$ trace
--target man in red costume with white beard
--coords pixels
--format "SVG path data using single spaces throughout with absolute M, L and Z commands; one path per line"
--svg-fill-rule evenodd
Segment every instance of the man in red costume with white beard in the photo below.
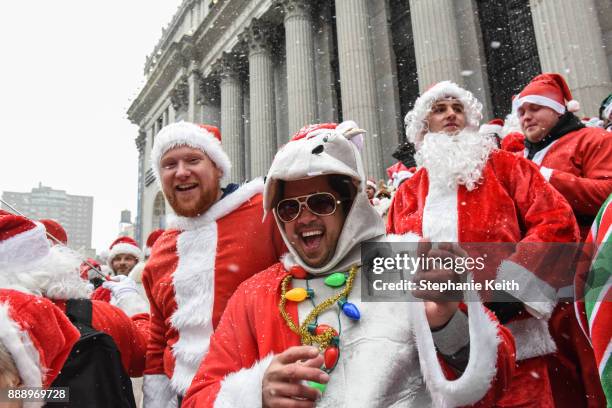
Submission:
M 151 165 L 166 198 L 176 214 L 167 218 L 167 229 L 157 240 L 144 270 L 142 281 L 150 302 L 151 319 L 150 338 L 147 351 L 144 385 L 144 402 L 147 407 L 174 407 L 189 387 L 200 362 L 208 350 L 209 340 L 231 295 L 243 280 L 277 262 L 284 249 L 280 235 L 272 219 L 263 220 L 262 200 L 263 180 L 257 179 L 240 186 L 233 183 L 221 188 L 221 179 L 229 175 L 231 164 L 221 144 L 221 136 L 217 127 L 180 122 L 165 126 L 156 136 L 151 155 Z
M 407 137 L 416 144 L 418 171 L 400 186 L 390 210 L 387 229 L 389 233 L 403 234 L 414 233 L 435 242 L 488 242 L 534 244 L 549 242 L 575 242 L 578 238 L 578 229 L 570 207 L 563 197 L 547 183 L 535 167 L 524 159 L 496 149 L 493 140 L 477 133 L 482 107 L 470 92 L 449 81 L 444 81 L 428 89 L 415 103 L 413 110 L 408 113 L 405 120 Z M 496 278 L 519 282 L 519 290 L 507 292 L 518 301 L 511 303 L 493 303 L 489 305 L 515 337 L 517 352 L 517 368 L 513 381 L 499 406 L 530 406 L 553 407 L 550 383 L 545 362 L 541 356 L 553 352 L 555 346 L 548 332 L 547 319 L 554 305 L 555 286 L 554 277 L 535 274 L 522 254 L 515 253 L 500 263 Z

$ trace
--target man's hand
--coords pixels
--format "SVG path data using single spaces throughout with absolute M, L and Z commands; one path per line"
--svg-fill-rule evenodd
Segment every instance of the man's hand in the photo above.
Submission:
M 262 383 L 262 397 L 263 407 L 268 408 L 282 407 L 313 408 L 320 395 L 319 391 L 304 384 L 303 381 L 312 381 L 324 384 L 329 381 L 329 375 L 320 369 L 324 360 L 317 347 L 307 346 L 294 346 L 274 357 L 264 375 Z
M 418 289 L 413 291 L 413 295 L 418 298 L 425 300 L 425 309 L 430 328 L 435 329 L 444 326 L 450 319 L 456 311 L 462 295 L 462 291 L 452 291 L 424 290 L 420 289 L 419 281 L 426 281 L 434 283 L 461 282 L 461 276 L 451 269 L 437 268 L 426 268 L 435 265 L 422 265 L 421 269 L 416 273 L 414 281 L 419 285 Z M 441 243 L 437 249 L 433 249 L 430 241 L 424 239 L 419 242 L 418 246 L 417 255 L 423 259 L 429 259 L 431 264 L 432 258 L 440 258 L 443 260 L 448 258 L 452 259 L 469 256 L 458 244 Z M 438 261 L 435 266 L 440 266 Z

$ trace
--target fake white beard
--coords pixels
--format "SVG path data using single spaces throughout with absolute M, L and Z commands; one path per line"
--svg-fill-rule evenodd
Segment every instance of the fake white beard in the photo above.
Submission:
M 474 189 L 481 177 L 483 169 L 491 152 L 496 146 L 494 141 L 489 137 L 473 131 L 464 130 L 454 135 L 448 135 L 444 133 L 427 133 L 415 156 L 417 165 L 426 169 L 431 184 L 442 184 L 451 188 L 457 185 L 464 185 L 470 192 Z
M 91 290 L 88 286 L 88 282 L 80 278 L 79 268 L 81 261 L 78 254 L 66 247 L 57 245 L 50 248 L 49 254 L 42 259 L 34 262 L 22 265 L 15 265 L 2 270 L 0 274 L 0 287 L 19 290 L 53 299 L 89 298 Z

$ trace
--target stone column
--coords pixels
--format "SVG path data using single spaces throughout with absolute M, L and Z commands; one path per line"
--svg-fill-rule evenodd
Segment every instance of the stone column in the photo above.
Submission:
M 367 0 L 356 0 L 352 1 L 336 0 L 335 4 L 336 10 L 339 66 L 341 86 L 343 120 L 354 120 L 362 128 L 368 132 L 365 138 L 365 146 L 362 154 L 367 175 L 377 178 L 383 177 L 384 173 L 382 157 L 382 151 L 377 113 L 376 82 L 370 34 Z
M 274 88 L 274 72 L 271 52 L 273 27 L 268 23 L 255 18 L 242 37 L 248 45 L 250 110 L 250 178 L 266 175 L 276 151 L 276 134 Z
M 222 58 L 218 61 L 218 70 L 220 78 L 221 108 L 221 126 L 222 144 L 232 163 L 232 170 L 229 179 L 232 182 L 240 182 L 244 181 L 244 146 L 241 129 L 242 127 L 242 102 L 241 85 L 238 73 L 236 69 L 237 63 L 236 59 L 229 54 L 224 54 Z
M 200 81 L 199 96 L 198 102 L 201 107 L 201 121 L 202 123 L 220 127 L 220 95 L 219 82 L 211 78 L 204 78 Z
M 305 125 L 315 123 L 317 119 L 316 90 L 314 67 L 315 63 L 313 41 L 313 24 L 310 4 L 313 2 L 306 0 L 277 0 L 276 4 L 281 6 L 284 11 L 284 20 L 287 67 L 288 119 L 288 130 L 291 135 Z
M 610 75 L 594 0 L 586 0 L 579 2 L 571 0 L 530 0 L 530 4 L 541 67 L 543 72 L 558 72 L 565 77 L 575 99 L 581 103 L 581 115 L 597 115 L 600 102 L 609 94 L 611 88 Z
M 192 69 L 189 73 L 187 80 L 188 84 L 188 96 L 187 117 L 187 121 L 194 123 L 198 123 L 201 122 L 201 115 L 199 111 L 199 103 L 198 105 L 199 94 L 200 82 L 202 78 L 200 73 L 197 69 Z
M 140 128 L 138 137 L 134 140 L 138 151 L 138 184 L 137 207 L 137 212 L 135 226 L 135 238 L 137 242 L 142 242 L 143 230 L 142 220 L 143 212 L 143 199 L 145 183 L 144 179 L 145 177 L 145 159 L 146 137 L 146 132 Z
M 443 80 L 450 80 L 462 86 L 463 82 L 461 75 L 461 58 L 457 25 L 453 0 L 410 0 L 410 9 L 420 93 L 424 92 L 428 87 Z

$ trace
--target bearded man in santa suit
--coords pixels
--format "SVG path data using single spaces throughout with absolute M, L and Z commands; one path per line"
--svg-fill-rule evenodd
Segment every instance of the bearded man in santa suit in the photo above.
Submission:
M 470 92 L 449 81 L 444 81 L 433 86 L 416 100 L 413 110 L 406 115 L 405 121 L 407 138 L 416 143 L 418 171 L 399 187 L 389 212 L 387 232 L 398 234 L 413 233 L 435 242 L 484 243 L 489 242 L 518 243 L 516 253 L 509 254 L 492 274 L 499 280 L 518 282 L 519 289 L 507 291 L 517 301 L 509 303 L 497 302 L 487 304 L 515 337 L 517 352 L 517 371 L 500 406 L 553 406 L 550 384 L 545 362 L 541 356 L 554 351 L 555 346 L 548 332 L 547 319 L 555 305 L 556 277 L 550 274 L 542 274 L 537 267 L 541 250 L 547 250 L 540 243 L 553 242 L 575 242 L 578 238 L 578 229 L 570 207 L 564 198 L 547 183 L 535 167 L 525 159 L 495 148 L 494 141 L 478 132 L 482 106 Z
M 598 128 L 586 127 L 574 113 L 579 109 L 579 103 L 572 98 L 571 92 L 564 78 L 556 73 L 545 73 L 535 77 L 520 93 L 515 102 L 522 132 L 525 136 L 524 156 L 538 165 L 543 176 L 565 197 L 572 207 L 580 227 L 582 241 L 586 238 L 595 217 L 603 203 L 612 192 L 612 137 L 604 129 Z
M 514 349 L 510 335 L 478 301 L 469 302 L 467 316 L 456 301 L 425 302 L 415 299 L 411 302 L 368 302 L 360 296 L 370 283 L 361 264 L 361 243 L 373 239 L 386 241 L 383 221 L 370 204 L 365 193 L 367 182 L 359 150 L 363 132 L 351 120 L 338 125 L 330 123 L 305 127 L 276 154 L 266 179 L 263 208 L 268 212 L 272 211 L 290 253 L 279 262 L 243 283 L 234 294 L 212 339 L 209 353 L 203 361 L 184 402 L 184 407 L 337 407 L 341 406 L 390 407 L 457 406 L 475 404 L 490 406 L 499 398 L 511 377 Z M 450 270 L 443 279 L 454 279 L 455 272 Z M 431 294 L 424 291 L 418 296 L 426 300 Z
M 557 73 L 544 73 L 533 78 L 520 93 L 515 102 L 521 127 L 525 137 L 524 156 L 535 163 L 546 180 L 565 197 L 572 207 L 580 228 L 582 240 L 586 239 L 598 211 L 612 191 L 612 138 L 606 130 L 600 128 L 586 127 L 574 113 L 579 109 L 579 103 L 574 100 L 565 79 Z M 581 330 L 574 314 L 572 302 L 565 301 L 558 304 L 550 320 L 550 330 L 558 348 L 558 352 L 548 358 L 555 400 L 569 406 L 597 406 L 604 398 L 598 379 L 596 364 L 588 341 Z M 569 286 L 563 289 L 560 297 L 571 298 L 575 288 Z
M 216 127 L 183 122 L 169 124 L 157 134 L 151 153 L 152 168 L 165 197 L 175 213 L 167 217 L 167 229 L 157 240 L 144 270 L 142 280 L 150 304 L 151 320 L 151 333 L 148 345 L 144 383 L 144 402 L 147 407 L 174 407 L 187 390 L 200 363 L 208 349 L 209 339 L 221 316 L 228 300 L 238 285 L 250 276 L 276 262 L 285 250 L 276 227 L 271 219 L 264 220 L 262 206 L 263 179 L 259 178 L 242 185 L 230 184 L 223 188 L 220 181 L 230 174 L 231 163 L 221 144 L 221 135 Z

